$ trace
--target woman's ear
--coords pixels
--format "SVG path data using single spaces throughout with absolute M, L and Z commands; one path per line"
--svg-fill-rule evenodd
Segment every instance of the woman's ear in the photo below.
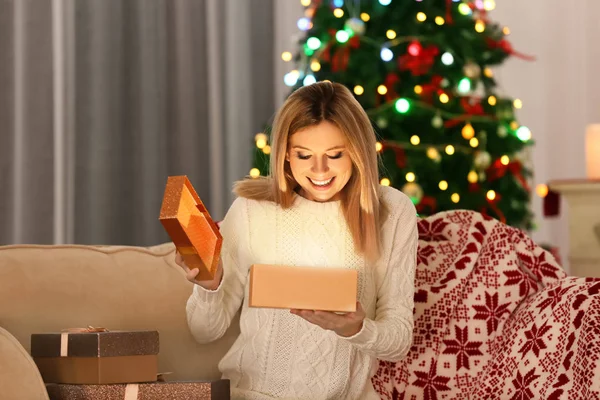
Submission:
M 290 156 L 289 151 L 286 151 L 285 160 L 288 162 L 290 162 Z

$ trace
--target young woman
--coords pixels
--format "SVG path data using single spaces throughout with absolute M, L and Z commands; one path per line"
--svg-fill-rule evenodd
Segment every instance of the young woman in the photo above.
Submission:
M 196 281 L 197 270 L 189 270 L 179 255 L 176 262 L 186 270 L 188 279 L 196 284 L 187 305 L 188 323 L 193 334 L 200 343 L 213 342 L 224 334 L 241 306 L 240 336 L 219 364 L 220 371 L 231 383 L 232 399 L 379 399 L 370 379 L 376 370 L 378 360 L 399 361 L 405 357 L 412 343 L 414 278 L 418 235 L 415 209 L 408 197 L 396 189 L 379 185 L 375 133 L 365 112 L 347 88 L 337 83 L 321 82 L 298 89 L 289 97 L 276 116 L 274 124 L 270 177 L 244 180 L 235 185 L 236 197 L 221 225 L 223 241 L 220 267 L 214 281 Z M 247 299 L 249 266 L 256 263 L 289 266 L 346 267 L 359 270 L 358 303 L 356 312 L 343 315 L 316 310 L 287 310 L 248 308 Z

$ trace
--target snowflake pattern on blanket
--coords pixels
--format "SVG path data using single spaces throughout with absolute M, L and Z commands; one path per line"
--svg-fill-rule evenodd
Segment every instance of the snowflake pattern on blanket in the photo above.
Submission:
M 383 399 L 399 400 L 488 399 L 526 400 L 541 399 L 600 399 L 600 279 L 568 277 L 551 253 L 538 246 L 523 232 L 475 212 L 462 210 L 439 213 L 419 221 L 419 242 L 415 297 L 415 321 L 413 345 L 407 359 L 398 363 L 381 362 L 372 382 Z

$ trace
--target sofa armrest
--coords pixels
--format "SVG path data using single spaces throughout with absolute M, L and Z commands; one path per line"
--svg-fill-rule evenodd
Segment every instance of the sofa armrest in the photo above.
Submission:
M 530 296 L 513 314 L 504 326 L 503 334 L 498 337 L 493 347 L 491 360 L 482 373 L 480 383 L 476 388 L 475 398 L 482 398 L 493 393 L 501 398 L 512 398 L 517 393 L 527 393 L 530 398 L 550 398 L 554 399 L 573 398 L 600 398 L 600 279 L 568 277 Z
M 1 397 L 8 399 L 37 400 L 48 400 L 49 398 L 44 383 L 37 367 L 32 358 L 12 334 L 0 327 L 0 367 Z

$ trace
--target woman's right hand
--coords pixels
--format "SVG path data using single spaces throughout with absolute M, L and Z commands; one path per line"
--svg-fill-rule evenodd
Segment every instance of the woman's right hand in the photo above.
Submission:
M 182 256 L 177 252 L 175 260 L 176 264 L 182 267 L 186 273 L 187 280 L 204 288 L 205 289 L 213 291 L 217 289 L 220 285 L 223 274 L 223 270 L 221 261 L 219 261 L 215 275 L 215 279 L 208 281 L 201 281 L 195 279 L 199 272 L 199 268 L 190 269 L 185 263 Z

